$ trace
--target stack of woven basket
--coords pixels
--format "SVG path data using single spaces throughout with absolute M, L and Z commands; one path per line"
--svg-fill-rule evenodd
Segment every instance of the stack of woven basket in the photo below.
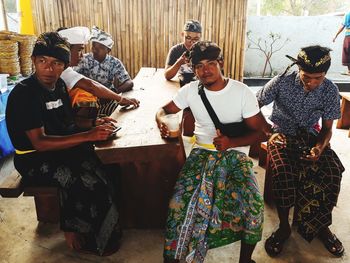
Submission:
M 29 76 L 32 72 L 32 65 L 31 56 L 36 37 L 32 35 L 23 35 L 8 31 L 0 31 L 0 73 L 5 73 L 9 74 L 13 76 L 19 75 L 20 73 L 24 76 Z
M 10 36 L 11 40 L 17 41 L 19 45 L 19 50 L 20 68 L 22 76 L 27 76 L 31 74 L 32 72 L 32 62 L 31 57 L 36 38 L 35 36 L 31 35 L 25 35 L 18 34 Z
M 0 73 L 7 73 L 13 76 L 14 75 L 18 75 L 20 72 L 19 60 L 18 55 L 18 44 L 16 41 L 10 40 L 9 35 L 5 33 L 1 33 L 0 36 Z

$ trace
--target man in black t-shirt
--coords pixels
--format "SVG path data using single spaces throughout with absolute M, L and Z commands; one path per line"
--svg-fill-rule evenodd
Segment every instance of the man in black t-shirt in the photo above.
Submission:
M 178 44 L 172 47 L 169 52 L 167 56 L 165 68 L 165 78 L 168 80 L 172 79 L 179 72 L 180 87 L 192 81 L 195 77 L 191 67 L 188 63 L 188 59 L 186 56 L 186 54 L 193 44 L 199 41 L 201 37 L 202 28 L 199 22 L 195 20 L 187 20 L 184 26 L 184 31 L 180 34 L 183 38 L 183 43 Z
M 75 126 L 68 94 L 65 84 L 60 78 L 62 71 L 68 66 L 70 58 L 69 44 L 55 32 L 47 32 L 39 36 L 33 50 L 32 59 L 36 70 L 33 75 L 16 85 L 9 95 L 6 112 L 6 121 L 11 141 L 15 148 L 14 165 L 22 177 L 25 185 L 46 185 L 58 187 L 60 194 L 60 227 L 65 233 L 66 241 L 71 248 L 101 255 L 111 254 L 117 250 L 120 235 L 119 220 L 113 186 L 94 150 L 91 142 L 106 139 L 113 133 L 114 126 L 109 118 L 101 119 L 101 124 L 87 131 L 80 132 Z

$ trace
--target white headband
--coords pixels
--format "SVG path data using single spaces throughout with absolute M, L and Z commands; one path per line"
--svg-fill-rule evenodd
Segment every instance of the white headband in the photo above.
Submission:
M 58 32 L 61 37 L 66 38 L 69 43 L 72 44 L 84 44 L 84 45 L 88 43 L 90 36 L 90 32 L 89 28 L 85 27 L 74 27 L 66 29 L 65 29 Z

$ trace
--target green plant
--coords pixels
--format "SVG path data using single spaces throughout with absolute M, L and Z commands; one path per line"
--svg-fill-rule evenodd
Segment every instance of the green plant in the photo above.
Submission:
M 272 55 L 283 48 L 290 39 L 288 38 L 283 41 L 281 35 L 279 34 L 270 32 L 268 36 L 264 41 L 261 37 L 256 40 L 254 40 L 251 35 L 252 35 L 252 31 L 248 31 L 247 34 L 248 44 L 248 48 L 251 49 L 259 50 L 260 51 L 264 54 L 265 58 L 264 69 L 263 67 L 262 77 L 265 77 L 267 66 L 269 66 L 270 72 L 269 76 L 271 77 L 273 74 L 273 68 L 271 63 L 271 59 Z

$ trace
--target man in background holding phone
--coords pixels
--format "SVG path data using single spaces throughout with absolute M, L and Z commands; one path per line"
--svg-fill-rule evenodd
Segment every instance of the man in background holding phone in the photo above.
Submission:
M 184 26 L 184 31 L 180 34 L 183 38 L 183 42 L 172 47 L 169 52 L 166 60 L 165 71 L 165 79 L 170 80 L 179 72 L 180 86 L 181 87 L 186 84 L 195 79 L 195 75 L 192 70 L 188 63 L 188 58 L 186 55 L 193 44 L 199 41 L 201 38 L 202 27 L 198 21 L 194 20 L 187 20 Z

